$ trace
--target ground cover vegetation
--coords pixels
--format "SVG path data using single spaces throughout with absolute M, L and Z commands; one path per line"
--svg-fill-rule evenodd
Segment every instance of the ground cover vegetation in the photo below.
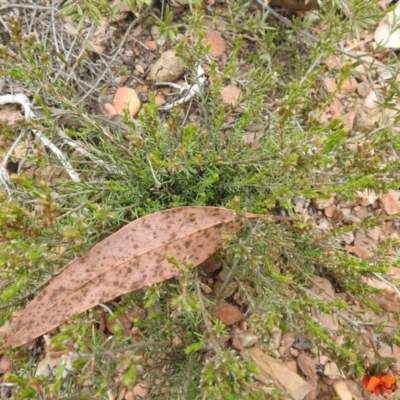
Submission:
M 42 1 L 0 6 L 0 66 L 1 94 L 26 94 L 40 118 L 5 120 L 0 125 L 1 186 L 0 200 L 0 324 L 4 333 L 10 323 L 62 268 L 129 222 L 153 213 L 179 206 L 212 206 L 233 209 L 245 225 L 237 234 L 224 233 L 225 244 L 205 267 L 171 261 L 180 271 L 179 277 L 133 292 L 70 318 L 64 325 L 26 345 L 10 349 L 3 341 L 0 362 L 3 398 L 156 399 L 288 399 L 286 387 L 260 379 L 261 364 L 245 356 L 244 345 L 235 343 L 238 332 L 252 334 L 263 353 L 290 363 L 297 360 L 299 374 L 312 388 L 308 398 L 342 398 L 335 382 L 353 382 L 365 399 L 378 387 L 394 392 L 396 384 L 381 377 L 397 375 L 398 361 L 400 295 L 393 276 L 398 270 L 399 157 L 397 52 L 370 43 L 377 24 L 395 7 L 372 0 L 335 0 L 324 2 L 320 10 L 300 13 L 263 7 L 260 1 L 126 1 L 127 10 L 106 1 L 69 0 L 57 8 Z M 189 88 L 201 80 L 196 69 L 201 64 L 206 80 L 190 100 L 164 111 L 162 107 L 181 98 L 182 94 L 148 79 L 149 71 L 164 51 L 172 49 L 181 58 Z M 104 110 L 120 85 L 136 88 L 142 107 L 138 115 L 108 115 Z M 341 373 L 329 382 L 322 371 L 328 358 Z M 50 373 L 37 374 L 38 365 L 43 359 L 56 361 Z M 62 154 L 68 166 L 39 137 L 46 136 Z M 22 115 L 18 105 L 3 104 L 0 111 Z M 246 220 L 245 211 L 279 218 Z M 370 108 L 364 105 L 371 94 L 376 95 Z M 285 349 L 284 339 L 292 336 L 296 339 Z M 240 314 L 233 324 L 228 320 L 232 313 Z M 310 359 L 316 372 L 305 371 Z M 367 384 L 374 377 L 380 377 L 373 388 Z M 220 307 L 233 306 L 223 315 Z

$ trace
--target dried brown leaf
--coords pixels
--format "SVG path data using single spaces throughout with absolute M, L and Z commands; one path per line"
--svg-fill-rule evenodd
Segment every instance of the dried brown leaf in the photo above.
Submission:
M 225 53 L 226 49 L 225 41 L 220 32 L 215 30 L 211 30 L 204 33 L 204 35 L 203 42 L 205 46 L 210 45 L 211 47 L 210 46 L 209 54 L 213 57 L 217 57 L 221 56 Z
M 394 198 L 391 194 L 387 193 L 388 194 L 382 194 L 379 198 L 380 203 L 381 207 L 385 212 L 387 215 L 391 215 L 395 214 L 400 213 L 400 202 Z
M 235 221 L 235 212 L 224 208 L 208 207 L 180 207 L 149 215 L 132 222 L 98 244 L 73 262 L 59 275 L 48 286 L 12 323 L 5 336 L 6 341 L 13 346 L 19 346 L 32 340 L 65 322 L 71 315 L 79 313 L 124 294 L 165 280 L 178 275 L 180 271 L 165 258 L 170 254 L 182 263 L 190 260 L 196 265 L 200 264 L 223 245 L 223 231 L 237 232 L 241 225 Z M 248 218 L 257 218 L 255 214 L 248 214 Z
M 25 155 L 27 150 L 25 146 L 22 144 L 20 144 L 16 146 L 14 150 L 14 156 L 18 159 L 22 159 Z
M 342 85 L 340 89 L 340 92 L 343 93 L 354 92 L 357 88 L 358 83 L 356 79 L 352 77 L 345 79 L 342 83 Z
M 345 246 L 345 247 L 347 251 L 356 255 L 364 259 L 369 259 L 374 257 L 374 253 L 367 248 L 358 246 Z
M 340 100 L 337 96 L 335 96 L 329 108 L 332 115 L 332 118 L 336 118 L 340 116 L 344 108 L 343 105 Z
M 337 90 L 336 79 L 331 77 L 327 77 L 326 79 L 325 77 L 325 84 L 326 90 L 330 93 L 332 93 L 336 91 Z
M 229 326 L 241 321 L 243 317 L 243 316 L 240 310 L 235 306 L 225 302 L 221 302 L 212 313 L 217 319 L 221 320 L 224 324 Z
M 241 98 L 242 93 L 240 89 L 236 86 L 228 85 L 222 89 L 221 94 L 222 99 L 224 104 L 236 105 L 238 104 Z
M 356 108 L 353 108 L 349 110 L 349 112 L 342 116 L 345 126 L 344 129 L 348 132 L 350 132 L 353 128 L 355 119 L 357 112 Z

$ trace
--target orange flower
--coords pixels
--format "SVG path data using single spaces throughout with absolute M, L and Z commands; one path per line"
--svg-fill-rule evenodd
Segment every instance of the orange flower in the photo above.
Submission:
M 380 377 L 374 376 L 370 376 L 372 377 L 365 376 L 362 381 L 366 387 L 366 390 L 371 393 L 375 393 L 376 396 L 386 393 L 391 393 L 398 389 L 395 377 L 388 375 L 384 375 Z

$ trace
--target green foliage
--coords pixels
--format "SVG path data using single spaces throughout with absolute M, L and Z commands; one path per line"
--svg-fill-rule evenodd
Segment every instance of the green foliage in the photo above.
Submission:
M 170 9 L 168 5 L 167 5 L 165 9 L 165 12 L 163 20 L 157 20 L 155 21 L 158 26 L 160 30 L 160 37 L 171 40 L 174 40 L 179 32 L 180 24 L 173 23 L 173 14 Z
M 249 389 L 252 382 L 251 376 L 257 371 L 254 367 L 244 362 L 237 356 L 233 352 L 225 351 L 209 359 L 205 363 L 202 373 L 201 386 L 204 390 L 207 398 L 232 400 L 241 399 L 254 399 L 266 398 L 264 393 L 259 390 L 253 389 Z
M 44 108 L 45 119 L 25 124 L 31 129 L 38 129 L 63 149 L 82 179 L 79 183 L 69 181 L 62 164 L 49 152 L 42 149 L 23 160 L 41 173 L 12 175 L 8 183 L 12 198 L 0 193 L 0 323 L 4 324 L 15 310 L 22 308 L 60 268 L 132 220 L 168 208 L 188 205 L 229 207 L 243 220 L 244 228 L 235 236 L 227 235 L 225 245 L 216 256 L 222 265 L 225 282 L 211 283 L 190 262 L 180 263 L 171 255 L 167 259 L 180 271 L 180 277 L 122 297 L 112 304 L 114 321 L 136 306 L 148 314 L 134 317 L 133 337 L 127 336 L 118 323 L 112 337 L 100 329 L 103 310 L 95 309 L 74 317 L 52 337 L 53 349 L 78 354 L 72 363 L 76 372 L 62 378 L 62 368 L 46 379 L 33 376 L 37 359 L 24 349 L 10 350 L 14 371 L 6 379 L 19 385 L 18 398 L 44 398 L 56 392 L 63 398 L 104 398 L 105 388 L 118 389 L 113 375 L 118 371 L 123 386 L 132 387 L 145 378 L 152 398 L 191 399 L 280 399 L 285 397 L 272 387 L 257 392 L 254 375 L 258 372 L 224 344 L 228 329 L 209 313 L 217 300 L 228 299 L 242 305 L 247 324 L 258 337 L 260 346 L 265 352 L 277 328 L 303 335 L 317 351 L 328 355 L 348 374 L 365 374 L 365 352 L 359 345 L 366 337 L 376 349 L 380 343 L 399 344 L 399 335 L 385 333 L 385 323 L 371 324 L 369 314 L 382 312 L 372 299 L 378 292 L 365 284 L 365 279 L 399 264 L 387 255 L 399 243 L 391 239 L 380 244 L 374 261 L 355 258 L 342 250 L 342 235 L 355 227 L 335 226 L 328 232 L 316 230 L 311 220 L 249 222 L 244 212 L 296 216 L 292 198 L 322 199 L 339 193 L 344 199 L 353 199 L 355 190 L 371 187 L 377 191 L 399 187 L 397 157 L 386 157 L 400 152 L 400 136 L 387 125 L 361 131 L 360 136 L 385 158 L 385 165 L 355 149 L 354 138 L 340 119 L 322 125 L 320 111 L 329 106 L 336 93 L 326 93 L 318 100 L 311 94 L 323 92 L 322 77 L 328 73 L 337 78 L 338 90 L 347 78 L 357 75 L 358 62 L 347 61 L 344 68 L 327 72 L 322 62 L 334 52 L 336 43 L 378 22 L 377 1 L 335 0 L 324 5 L 319 22 L 293 19 L 290 30 L 252 7 L 250 2 L 227 1 L 224 19 L 230 51 L 226 63 L 210 59 L 207 74 L 212 82 L 190 105 L 161 114 L 152 95 L 137 118 L 140 125 L 125 117 L 126 132 L 110 129 L 90 115 L 81 103 L 78 87 L 57 72 L 58 68 L 74 69 L 84 76 L 89 60 L 84 52 L 72 68 L 60 53 L 55 56 L 42 39 L 25 34 L 27 27 L 18 17 L 6 20 L 11 39 L 8 46 L 0 45 L 1 74 L 35 95 L 35 101 Z M 195 67 L 207 59 L 203 36 L 210 23 L 218 23 L 222 12 L 217 8 L 208 17 L 198 1 L 177 1 L 185 6 L 184 18 L 168 5 L 156 23 L 164 37 L 184 60 L 190 84 L 196 82 Z M 88 18 L 98 24 L 115 12 L 109 1 L 68 0 L 61 13 L 72 17 L 80 28 Z M 59 127 L 49 111 L 54 106 L 75 112 L 85 126 L 65 131 L 69 139 L 78 141 L 88 153 L 95 155 L 101 162 L 72 152 L 57 135 Z M 340 345 L 310 316 L 316 311 L 339 316 L 344 321 L 339 333 L 344 343 Z M 339 299 L 325 300 L 314 290 L 317 277 L 328 277 L 334 284 Z M 221 89 L 230 84 L 239 87 L 242 93 L 239 106 L 221 104 Z M 388 85 L 383 107 L 394 109 L 399 87 L 394 78 Z M 318 42 L 302 47 L 300 29 L 319 29 Z M 369 214 L 359 225 L 363 230 L 382 224 L 382 216 Z M 149 0 L 128 0 L 131 10 L 138 15 L 153 2 Z M 2 138 L 11 141 L 15 135 L 9 127 L 1 127 Z M 250 134 L 255 140 L 248 144 L 242 136 Z M 351 309 L 355 301 L 360 309 Z
M 136 365 L 132 364 L 129 368 L 124 374 L 123 377 L 123 381 L 124 385 L 129 386 L 130 386 L 135 382 L 137 375 L 137 370 Z
M 80 30 L 84 23 L 87 18 L 89 18 L 98 25 L 101 25 L 104 17 L 109 16 L 113 16 L 117 10 L 117 6 L 111 7 L 111 3 L 107 0 L 67 0 L 64 4 L 61 13 L 63 15 L 70 16 L 73 21 L 78 21 L 77 29 Z
M 149 6 L 152 2 L 152 0 L 123 0 L 124 3 L 128 4 L 130 8 L 135 15 L 139 15 L 140 13 L 144 8 L 144 7 Z

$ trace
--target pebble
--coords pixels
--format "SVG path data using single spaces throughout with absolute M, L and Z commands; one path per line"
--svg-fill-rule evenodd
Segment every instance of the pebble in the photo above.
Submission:
M 242 320 L 243 316 L 240 310 L 235 306 L 225 302 L 223 302 L 218 305 L 216 309 L 212 314 L 226 325 L 232 325 Z
M 345 378 L 345 377 L 334 362 L 329 362 L 325 365 L 324 370 L 324 375 L 331 379 L 335 381 L 341 379 Z
M 155 63 L 151 69 L 148 77 L 150 81 L 157 82 L 174 82 L 182 76 L 185 71 L 183 60 L 177 56 L 174 50 L 169 50 L 164 52 L 161 56 Z
M 250 332 L 244 331 L 241 329 L 237 328 L 232 330 L 231 334 L 232 340 L 232 346 L 237 349 L 240 350 L 247 348 L 253 347 L 257 342 L 258 341 L 258 337 Z
M 327 199 L 321 198 L 317 199 L 313 199 L 313 203 L 316 208 L 320 210 L 323 210 L 329 207 L 334 204 L 334 196 L 331 197 Z

